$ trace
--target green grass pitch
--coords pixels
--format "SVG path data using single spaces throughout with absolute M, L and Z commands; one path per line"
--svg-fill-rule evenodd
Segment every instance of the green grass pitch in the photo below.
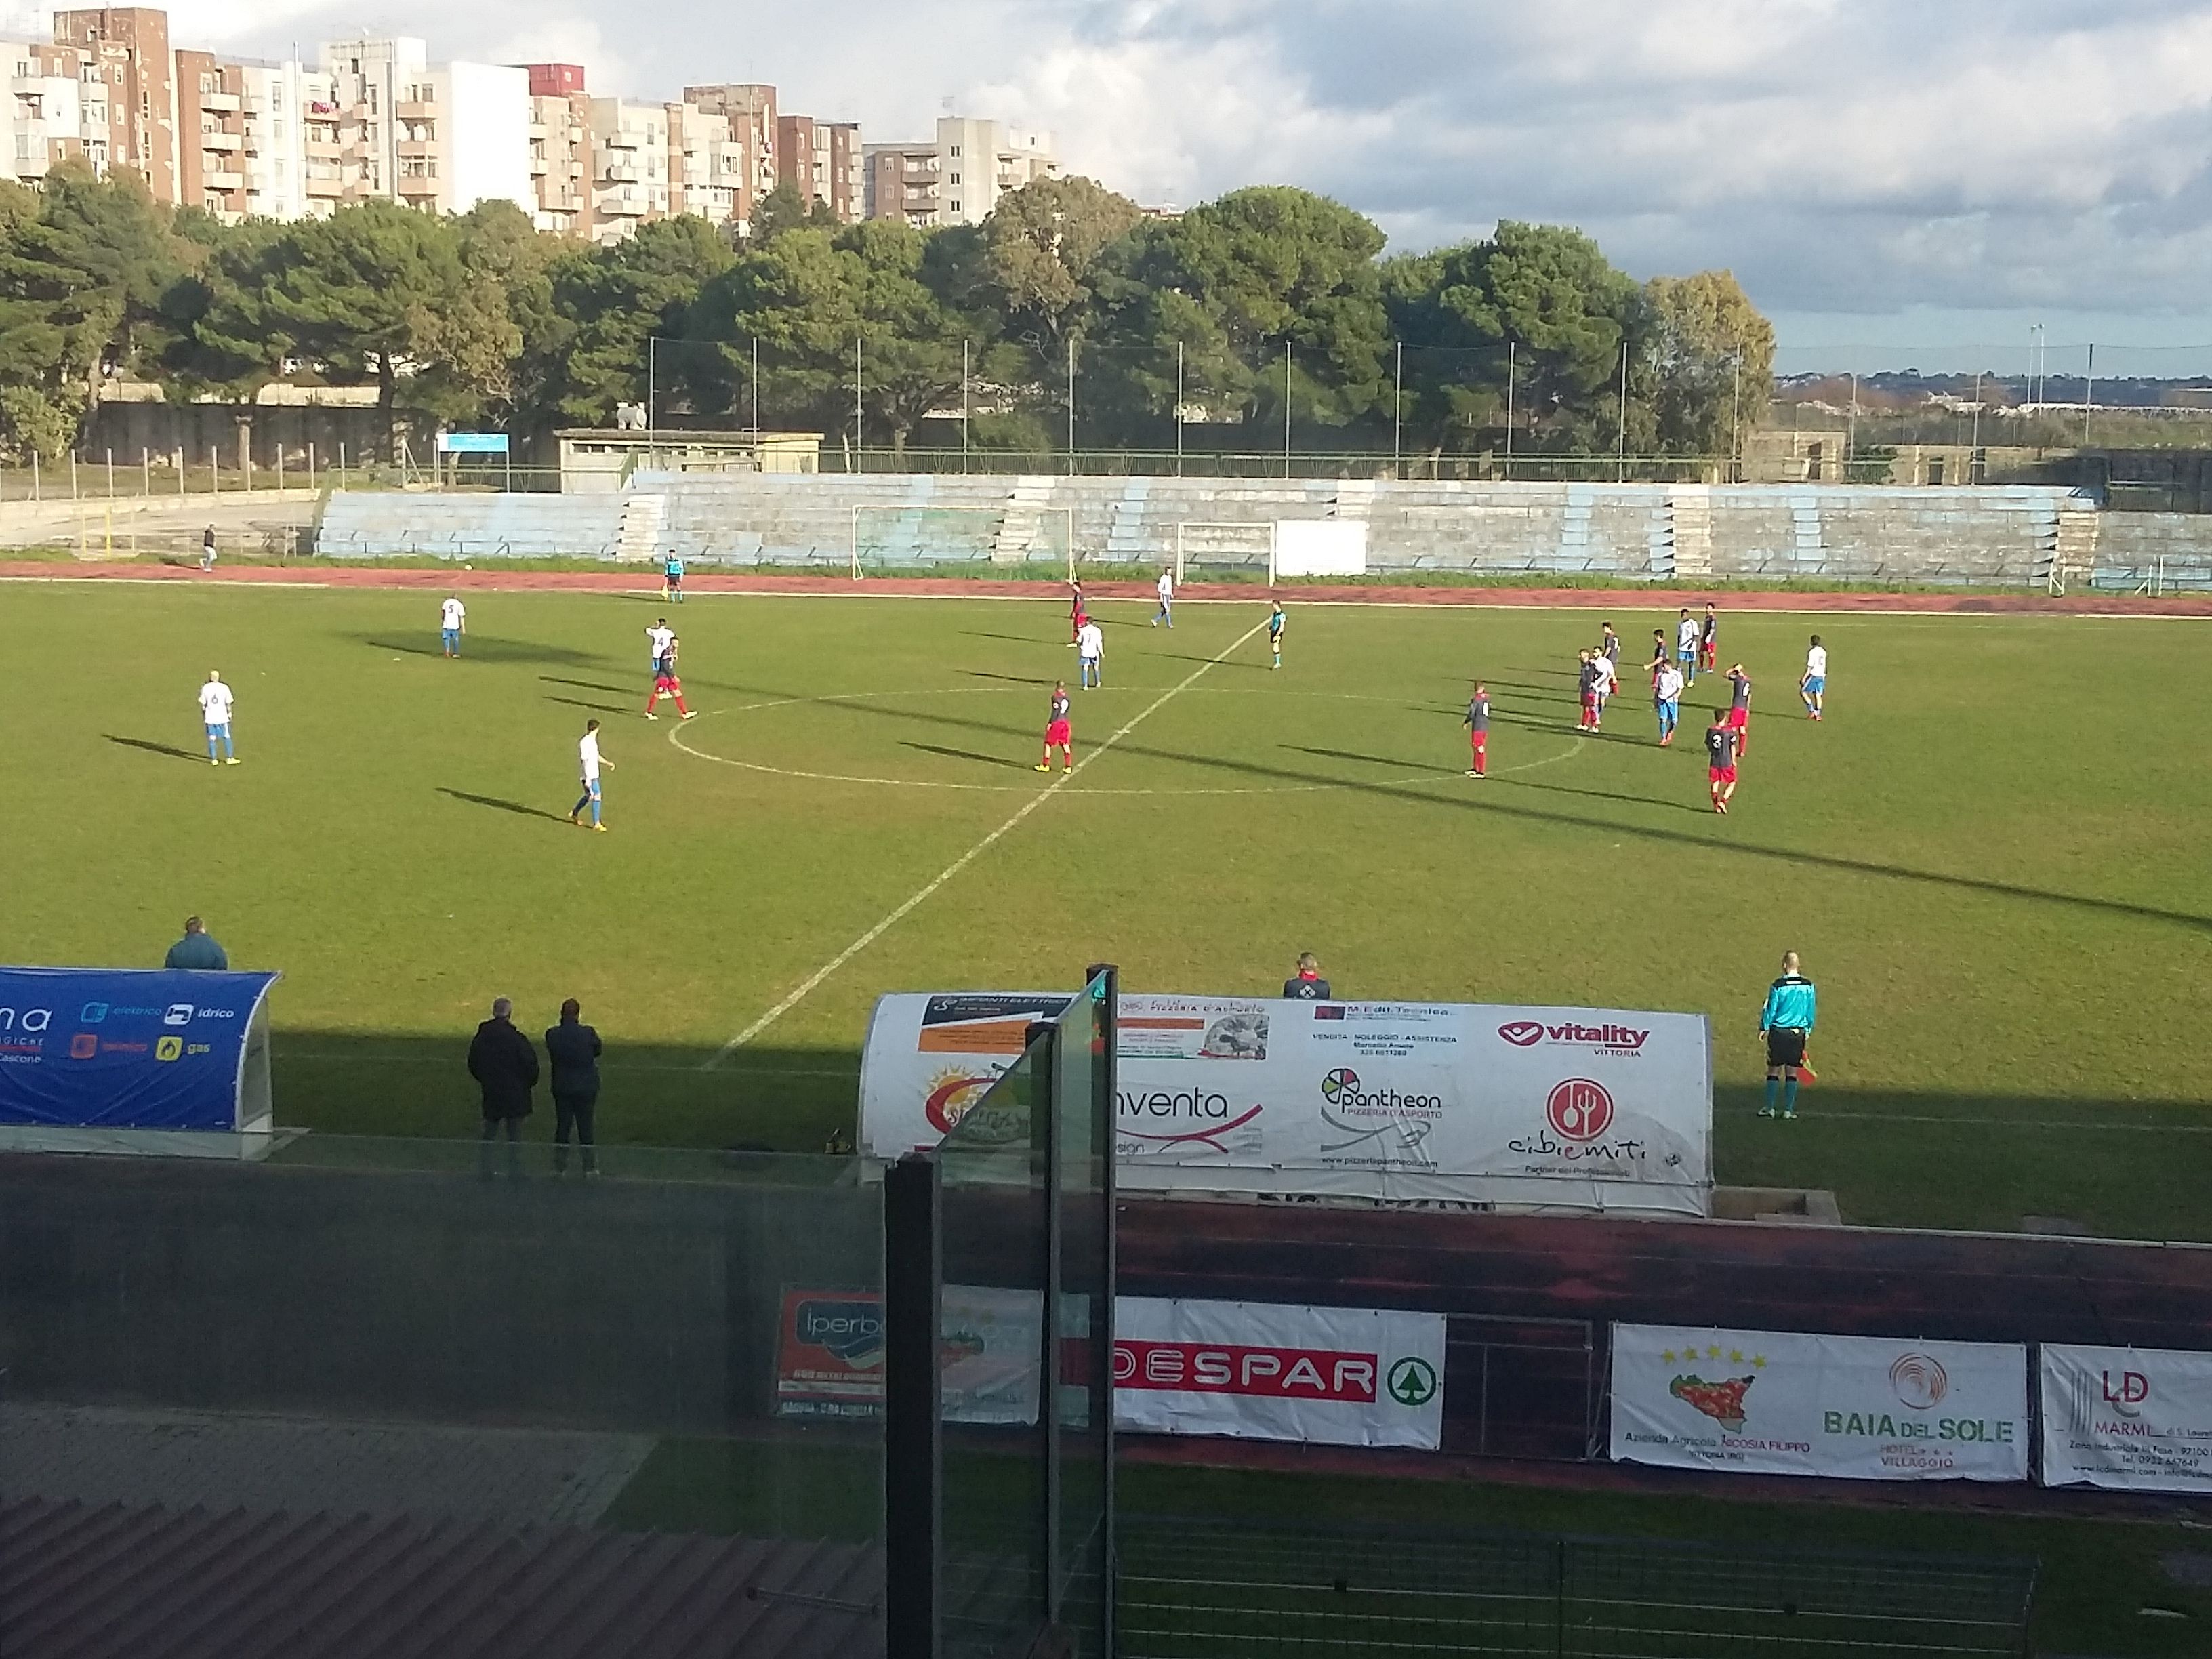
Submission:
M 464 659 L 440 658 L 434 592 L 64 585 L 10 586 L 0 602 L 15 753 L 0 814 L 0 959 L 156 964 L 187 911 L 203 914 L 238 964 L 276 967 L 279 1121 L 358 1133 L 473 1134 L 463 1041 L 497 993 L 536 1030 L 573 994 L 611 1045 L 602 1137 L 641 1143 L 815 1149 L 852 1115 L 859 1044 L 872 999 L 889 989 L 1070 986 L 1086 961 L 1116 960 L 1131 989 L 1267 994 L 1310 947 L 1344 995 L 1541 1002 L 1707 1011 L 1717 1035 L 1717 1174 L 1729 1183 L 1832 1187 L 1853 1221 L 2007 1227 L 2041 1213 L 2130 1236 L 2212 1237 L 2203 1187 L 2212 1132 L 2195 994 L 2212 969 L 2212 738 L 2194 654 L 2211 635 L 2188 620 L 1723 615 L 1722 649 L 1756 677 L 1752 743 L 1733 816 L 1707 811 L 1699 731 L 1716 697 L 1692 694 L 1682 743 L 1662 753 L 1633 688 L 1594 738 L 1574 732 L 1572 652 L 1596 636 L 1596 613 L 1291 605 L 1284 672 L 1267 671 L 1261 602 L 1180 605 L 1174 630 L 1147 629 L 1146 604 L 1104 604 L 1107 689 L 1073 694 L 1079 774 L 1044 798 L 1034 766 L 1051 681 L 1076 672 L 1059 603 L 696 597 L 678 614 L 691 724 L 642 720 L 649 597 L 474 593 Z M 1793 1126 L 1757 1121 L 1759 1004 L 1783 948 L 1797 947 L 1821 989 L 1818 1085 Z M 605 721 L 607 836 L 571 829 L 575 740 L 591 715 Z M 210 666 L 236 688 L 240 768 L 206 766 L 193 693 Z M 733 1054 L 715 1054 L 970 852 L 973 858 Z M 1490 781 L 1467 780 L 1459 712 L 1475 672 L 1494 692 Z M 1793 690 L 1811 630 L 1832 648 L 1830 719 L 1805 722 Z M 1613 618 L 1634 656 L 1660 621 L 1626 596 Z

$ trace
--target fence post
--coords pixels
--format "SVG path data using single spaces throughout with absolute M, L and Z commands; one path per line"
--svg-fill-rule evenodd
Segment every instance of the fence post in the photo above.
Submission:
M 179 497 L 184 496 L 186 491 L 185 469 L 185 452 L 183 445 L 178 445 L 174 450 L 175 461 Z
M 106 482 L 106 495 L 111 501 L 114 495 L 114 462 L 112 447 L 109 447 L 105 450 Z
M 284 451 L 280 440 L 276 453 L 276 486 L 277 492 L 281 495 L 284 488 Z
M 316 491 L 316 447 L 311 440 L 307 447 L 307 455 L 308 475 L 308 483 L 307 487 L 311 493 Z
M 150 497 L 150 459 L 149 451 L 145 446 L 142 446 L 142 495 Z
M 339 482 L 337 488 L 342 493 L 346 488 L 346 447 L 342 441 L 338 448 Z
M 220 495 L 219 471 L 219 446 L 210 443 L 210 451 L 211 477 L 211 495 Z
M 33 499 L 34 502 L 42 501 L 42 495 L 39 453 L 34 447 L 32 456 L 33 485 Z
M 76 501 L 81 500 L 79 485 L 76 453 L 73 447 L 70 453 L 71 495 L 71 501 Z

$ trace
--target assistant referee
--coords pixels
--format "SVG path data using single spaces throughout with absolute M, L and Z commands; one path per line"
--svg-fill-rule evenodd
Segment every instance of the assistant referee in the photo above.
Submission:
M 1794 1120 L 1801 1072 L 1804 1067 L 1807 1044 L 1816 1020 L 1816 991 L 1813 981 L 1801 973 L 1798 953 L 1786 951 L 1782 959 L 1782 975 L 1771 983 L 1760 1018 L 1760 1030 L 1766 1039 L 1767 1065 L 1765 1100 L 1759 1115 L 1770 1118 L 1776 1116 L 1778 1088 L 1781 1095 L 1780 1116 Z

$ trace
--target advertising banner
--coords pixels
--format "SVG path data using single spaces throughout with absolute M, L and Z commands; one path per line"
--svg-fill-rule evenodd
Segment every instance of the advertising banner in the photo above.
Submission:
M 2023 1346 L 1615 1324 L 1612 1328 L 1611 1456 L 1617 1461 L 1731 1471 L 1889 1480 L 2024 1481 L 2027 1474 L 2027 1352 Z
M 775 1414 L 780 1417 L 878 1419 L 883 1414 L 884 1315 L 880 1292 L 786 1290 L 782 1300 L 777 1350 Z M 946 1284 L 941 1292 L 943 1362 L 940 1376 L 945 1420 L 976 1424 L 1027 1424 L 1036 1420 L 1043 1297 L 1038 1291 Z M 1073 1298 L 1069 1321 L 1087 1330 L 1087 1306 Z
M 2040 1348 L 2041 1480 L 2046 1486 L 2084 1484 L 2114 1488 L 2212 1494 L 2212 1352 L 2045 1344 Z
M 1120 999 L 1117 1153 L 1124 1189 L 1345 1195 L 1376 1200 L 1462 1200 L 1527 1207 L 1706 1214 L 1710 1201 L 1711 1060 L 1708 1022 L 1696 1015 L 1549 1007 L 1127 995 Z M 937 1143 L 1018 1056 L 1025 1024 L 1060 1012 L 1064 994 L 969 993 L 886 995 L 877 1003 L 862 1061 L 861 1146 L 870 1156 L 887 1160 Z M 1010 1116 L 1004 1133 L 1025 1136 L 1026 1122 Z
M 233 1133 L 270 1127 L 264 999 L 280 975 L 271 973 L 87 969 L 0 967 L 0 1124 L 52 1130 L 116 1129 Z
M 1142 1431 L 1434 1449 L 1441 1439 L 1445 1320 L 1439 1315 L 1284 1305 L 1118 1297 L 1114 1364 L 1117 1425 Z M 781 1303 L 774 1414 L 788 1418 L 880 1419 L 884 1410 L 884 1313 L 879 1292 L 786 1289 Z M 1037 1420 L 1043 1298 L 1035 1291 L 946 1284 L 944 1289 L 941 1384 L 947 1422 L 1026 1425 Z M 1089 1299 L 1072 1297 L 1060 1362 L 1063 1421 L 1079 1425 L 1083 1416 L 1082 1380 L 1088 1373 Z
M 1278 1304 L 1124 1297 L 1116 1299 L 1114 1364 L 1116 1426 L 1133 1431 L 1361 1446 L 1437 1449 L 1441 1439 L 1446 1321 L 1442 1315 Z

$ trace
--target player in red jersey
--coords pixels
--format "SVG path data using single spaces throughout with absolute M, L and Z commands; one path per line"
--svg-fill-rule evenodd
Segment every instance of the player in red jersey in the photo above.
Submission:
M 1064 680 L 1055 683 L 1051 700 L 1048 723 L 1045 732 L 1042 758 L 1034 769 L 1048 773 L 1051 752 L 1056 746 L 1062 752 L 1065 774 L 1073 772 L 1072 730 L 1069 716 L 1070 701 L 1066 691 Z
M 1741 663 L 1731 665 L 1726 677 L 1731 684 L 1731 706 L 1727 714 L 1725 724 L 1736 734 L 1735 755 L 1740 759 L 1747 754 L 1747 723 L 1752 681 Z
M 664 696 L 673 701 L 683 720 L 687 721 L 696 715 L 685 704 L 677 669 L 678 641 L 672 633 L 668 637 L 665 652 L 656 659 L 653 684 L 645 713 L 647 720 L 654 720 L 658 718 L 653 710 Z
M 1084 623 L 1088 620 L 1087 611 L 1080 580 L 1071 578 L 1068 584 L 1071 591 L 1071 645 L 1074 644 Z
M 1727 723 L 1726 716 L 1716 710 L 1715 721 L 1706 732 L 1709 763 L 1709 789 L 1715 812 L 1726 815 L 1738 781 L 1737 758 L 1740 732 Z

